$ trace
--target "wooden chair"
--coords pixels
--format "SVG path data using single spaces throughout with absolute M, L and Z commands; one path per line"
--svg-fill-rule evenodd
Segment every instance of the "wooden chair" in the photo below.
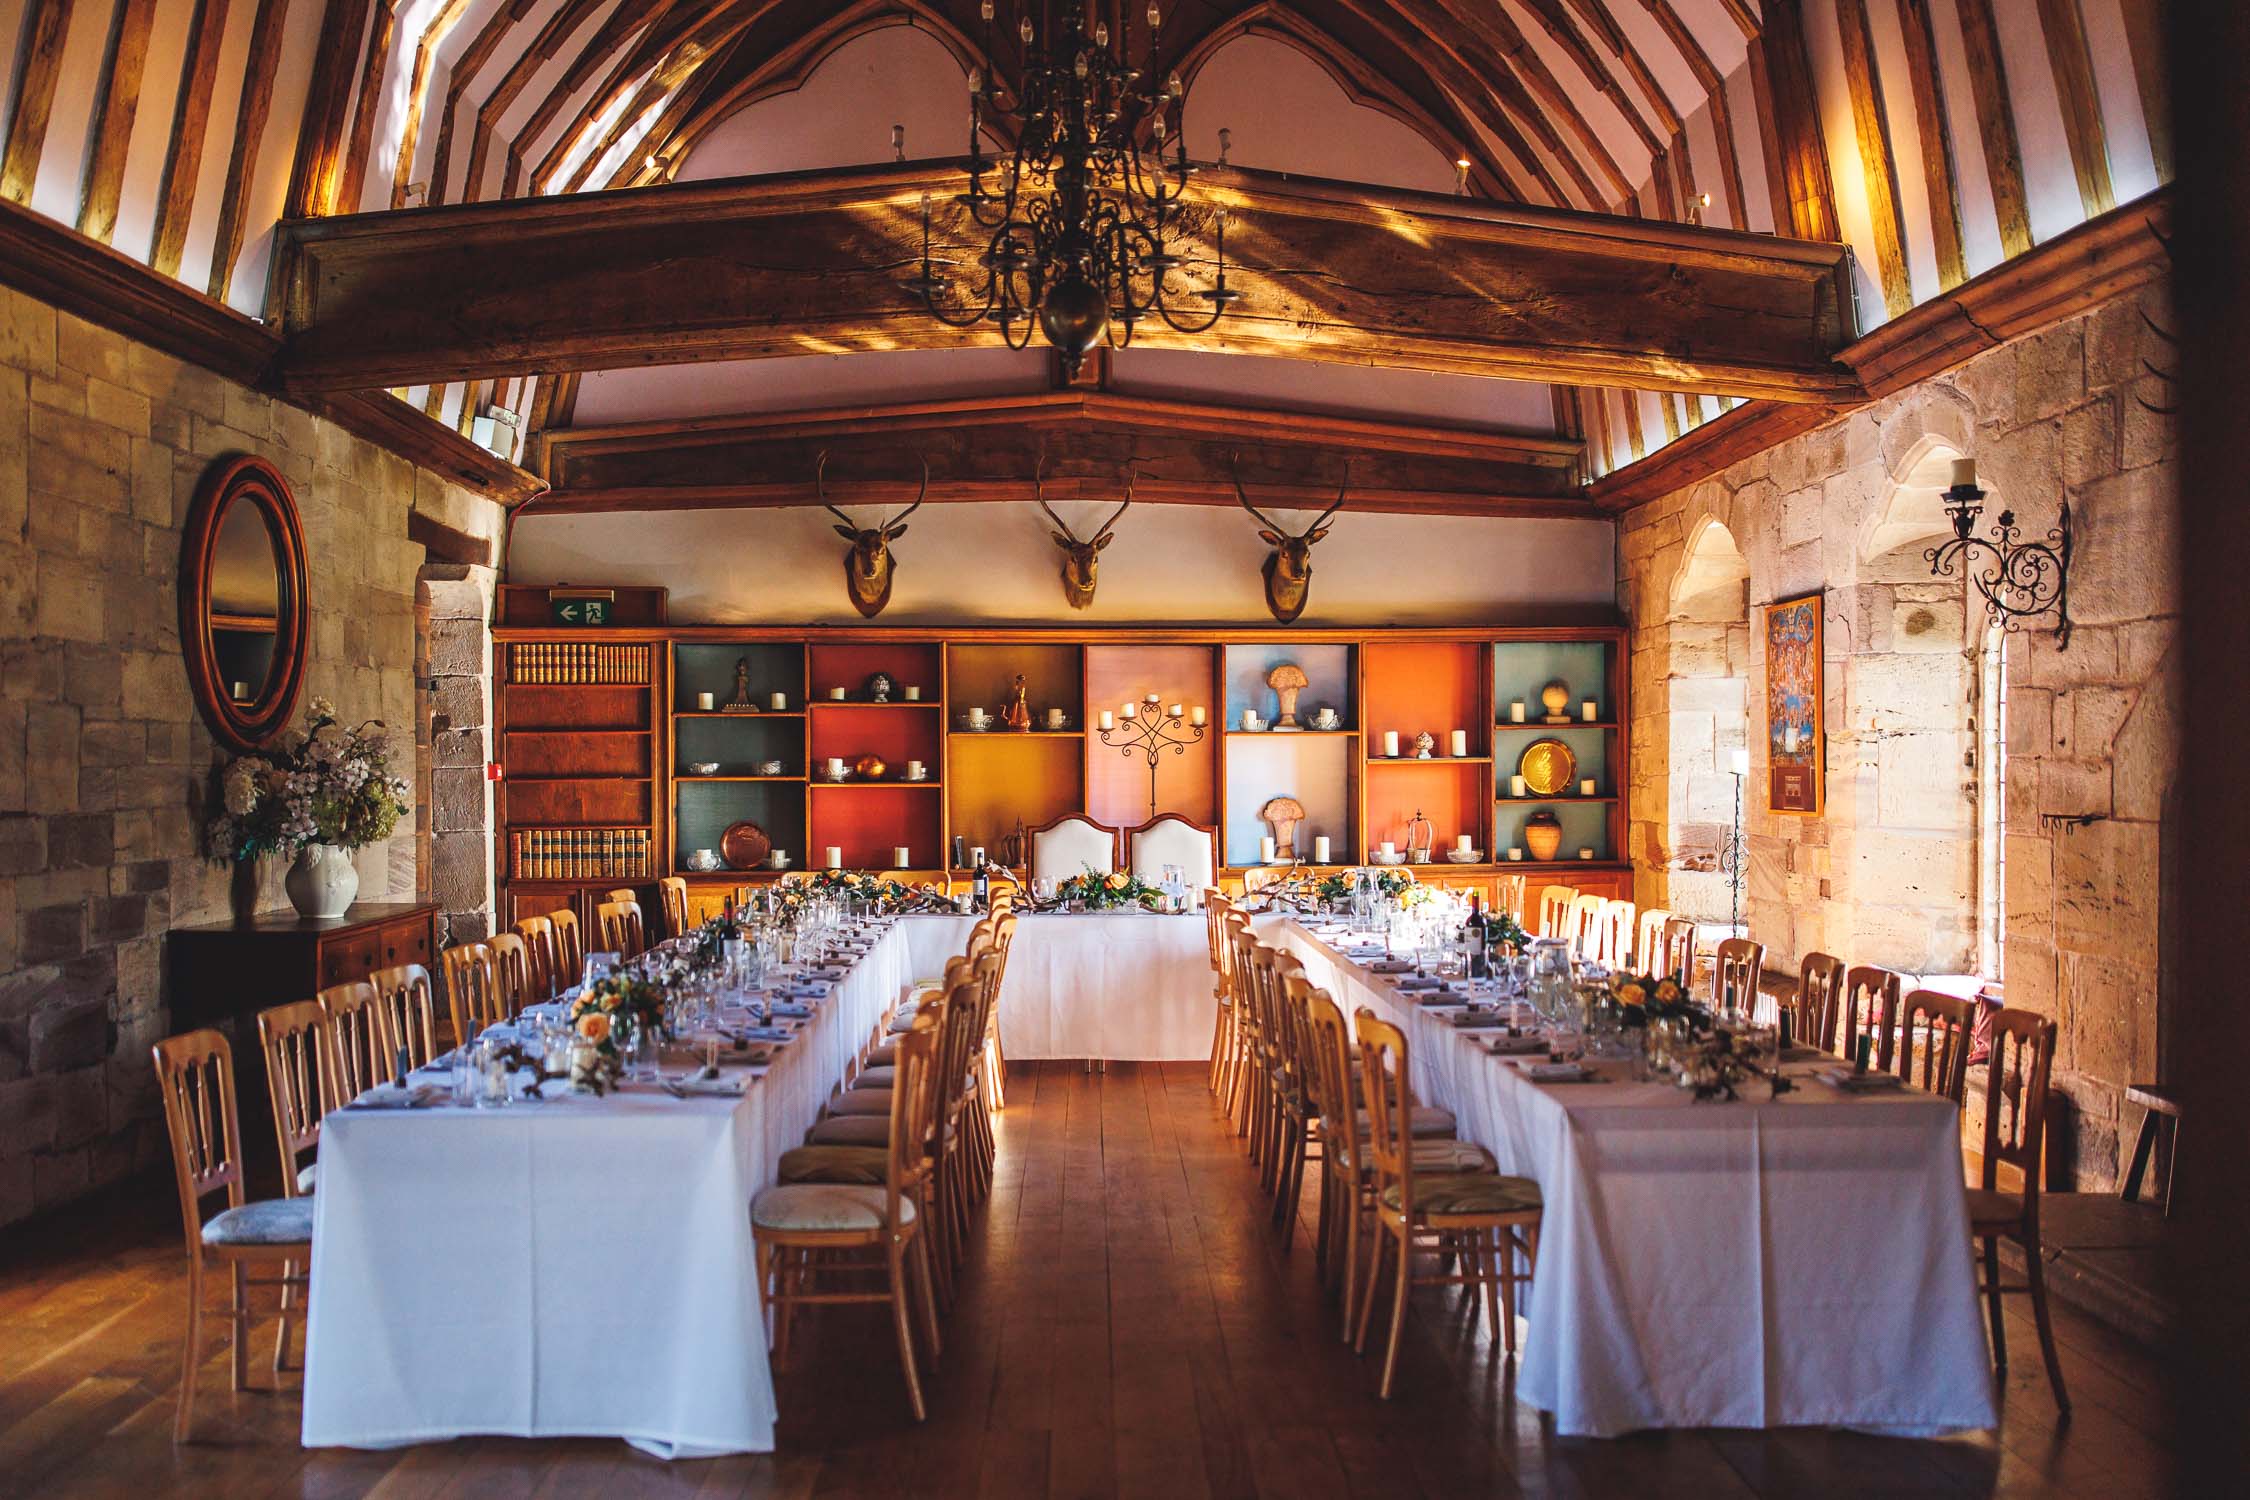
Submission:
M 1713 1008 L 1721 1014 L 1738 1014 L 1747 1019 L 1755 1019 L 1760 1003 L 1759 981 L 1765 957 L 1765 946 L 1751 939 L 1730 937 L 1717 944 L 1713 989 Z
M 536 1001 L 553 997 L 560 987 L 561 969 L 554 924 L 548 916 L 532 916 L 518 920 L 513 929 L 524 941 L 526 974 L 531 997 Z
M 1801 963 L 1800 983 L 1789 1003 L 1793 1040 L 1799 1044 L 1832 1052 L 1837 1051 L 1836 1034 L 1842 991 L 1846 970 L 1841 960 L 1825 953 L 1813 952 L 1805 955 Z
M 1972 1047 L 1977 1010 L 1974 1003 L 1939 991 L 1917 989 L 1905 997 L 1900 1013 L 1899 1037 L 1895 1058 L 1897 1074 L 1909 1084 L 1962 1105 L 1964 1101 L 1967 1061 Z
M 1363 1007 L 1355 1016 L 1362 1063 L 1362 1090 L 1372 1128 L 1363 1142 L 1373 1165 L 1376 1247 L 1363 1294 L 1355 1345 L 1363 1351 L 1386 1250 L 1395 1252 L 1391 1328 L 1377 1394 L 1387 1400 L 1393 1386 L 1410 1288 L 1415 1285 L 1482 1286 L 1487 1313 L 1511 1355 L 1515 1352 L 1515 1255 L 1520 1251 L 1535 1266 L 1542 1200 L 1537 1182 L 1492 1171 L 1418 1173 L 1411 1134 L 1410 1069 L 1405 1032 Z M 1419 1241 L 1453 1252 L 1458 1269 L 1417 1275 L 1413 1257 Z
M 417 963 L 377 970 L 369 979 L 377 992 L 386 1045 L 394 1055 L 401 1046 L 407 1050 L 410 1067 L 419 1068 L 429 1064 L 438 1056 L 431 977 L 425 967 Z
M 1633 941 L 1637 907 L 1632 901 L 1613 899 L 1605 902 L 1597 921 L 1597 961 L 1613 969 L 1627 968 L 1633 960 Z
M 2044 1258 L 2039 1221 L 2046 1102 L 2057 1032 L 2054 1021 L 2025 1011 L 2003 1008 L 1992 1013 L 1981 1184 L 1967 1193 L 1971 1234 L 1981 1245 L 1995 1370 L 2005 1373 L 2007 1361 L 2001 1295 L 2028 1292 L 2049 1380 L 2061 1414 L 2071 1412 L 2054 1339 L 2044 1279 Z M 2021 1287 L 2001 1284 L 1998 1249 L 2001 1238 L 2013 1239 L 2022 1248 L 2028 1280 Z M 2021 1173 L 2021 1191 L 2001 1192 L 1997 1177 L 2002 1163 Z
M 1261 978 L 1269 997 L 1269 1012 L 1275 1032 L 1278 1073 L 1276 1082 L 1278 1139 L 1268 1183 L 1274 1202 L 1272 1218 L 1276 1227 L 1292 1231 L 1306 1165 L 1311 1156 L 1313 1127 L 1318 1118 L 1311 1083 L 1312 1061 L 1302 998 L 1305 991 L 1302 963 L 1293 955 L 1272 947 L 1261 947 L 1260 958 L 1268 970 Z M 1292 1232 L 1284 1240 L 1285 1249 L 1293 1240 Z
M 232 1287 L 226 1315 L 230 1330 L 232 1387 L 244 1390 L 248 1377 L 249 1290 L 254 1287 L 296 1288 L 305 1282 L 291 1267 L 310 1262 L 313 1201 L 302 1196 L 249 1203 L 245 1198 L 240 1133 L 231 1050 L 218 1031 L 202 1029 L 156 1042 L 152 1052 L 170 1138 L 190 1268 L 188 1319 L 173 1434 L 176 1443 L 191 1436 L 195 1384 L 201 1362 L 207 1267 L 225 1269 Z M 223 1192 L 226 1204 L 207 1221 L 202 1215 L 205 1198 Z M 285 1308 L 277 1365 L 285 1354 L 289 1323 Z M 271 1278 L 253 1278 L 251 1269 L 271 1267 Z
M 914 1419 L 924 1420 L 925 1411 L 906 1289 L 909 1261 L 921 1305 L 924 1331 L 934 1355 L 938 1338 L 927 1229 L 928 1178 L 932 1170 L 930 1146 L 941 1068 L 934 1018 L 904 1032 L 897 1052 L 882 1183 L 824 1182 L 781 1183 L 759 1193 L 750 1207 L 758 1252 L 761 1303 L 774 1320 L 773 1338 L 777 1359 L 787 1360 L 792 1309 L 801 1304 L 889 1303 Z M 883 1291 L 847 1289 L 814 1290 L 814 1274 L 835 1269 L 856 1272 L 881 1269 L 887 1282 Z
M 2176 1090 L 2157 1083 L 2138 1083 L 2127 1086 L 2126 1102 L 2142 1107 L 2144 1111 L 2130 1163 L 2120 1187 L 2120 1197 L 2127 1202 L 2139 1201 L 2143 1178 L 2160 1146 L 2163 1179 L 2161 1206 L 2164 1216 L 2170 1217 L 2177 1155 L 2178 1134 L 2182 1116 L 2182 1102 Z
M 1873 1039 L 1874 1067 L 1884 1071 L 1892 1071 L 1895 1024 L 1902 991 L 1901 975 L 1878 966 L 1857 965 L 1846 972 L 1835 1050 L 1843 1057 L 1855 1057 L 1859 1038 L 1864 1035 Z
M 1532 935 L 1568 938 L 1571 909 L 1579 893 L 1574 888 L 1558 885 L 1550 885 L 1542 888 L 1539 902 L 1537 931 Z
M 395 1072 L 395 1052 L 387 1041 L 378 993 L 371 982 L 362 980 L 329 987 L 319 992 L 317 1000 L 325 1016 L 329 1059 L 333 1065 L 333 1090 L 330 1096 L 330 1107 L 342 1107 L 369 1089 L 392 1079 Z
M 548 919 L 554 928 L 557 971 L 557 989 L 575 989 L 583 980 L 586 949 L 583 929 L 576 913 L 567 907 L 548 913 Z
M 1669 976 L 1675 979 L 1685 988 L 1692 988 L 1697 929 L 1693 920 L 1676 915 L 1667 917 L 1663 925 L 1661 943 L 1662 966 L 1658 977 Z
M 639 904 L 639 891 L 634 888 L 615 888 L 605 893 L 605 900 L 612 903 L 622 903 Z
M 1672 914 L 1663 908 L 1649 908 L 1641 911 L 1637 920 L 1632 959 L 1632 965 L 1637 973 L 1660 975 L 1664 972 L 1664 930 Z
M 533 999 L 529 948 L 517 932 L 496 933 L 488 942 L 492 957 L 497 1002 L 503 1015 L 513 1018 Z
M 1527 877 L 1519 874 L 1497 876 L 1495 880 L 1492 905 L 1490 909 L 1493 913 L 1505 915 L 1519 925 L 1523 925 Z
M 500 997 L 497 973 L 490 946 L 480 943 L 460 945 L 444 951 L 442 960 L 448 1003 L 456 1045 L 466 1045 L 488 1027 L 508 1018 Z
M 1581 892 L 1574 896 L 1566 920 L 1565 933 L 1574 956 L 1583 962 L 1600 962 L 1600 945 L 1603 940 L 1603 917 L 1609 899 L 1593 892 Z
M 674 938 L 686 935 L 690 928 L 687 883 L 683 877 L 672 876 L 658 880 L 659 899 L 663 914 L 666 936 Z
M 633 958 L 642 952 L 644 933 L 641 910 L 636 901 L 609 901 L 597 906 L 597 926 L 601 951 L 615 952 L 623 959 Z
M 1220 1100 L 1229 1098 L 1238 1037 L 1229 969 L 1230 947 L 1227 941 L 1225 917 L 1233 903 L 1215 886 L 1203 890 L 1203 909 L 1206 920 L 1207 949 L 1213 973 L 1214 1025 L 1207 1081 L 1208 1089 Z
M 318 1163 L 304 1160 L 308 1153 L 316 1153 L 324 1114 L 341 1102 L 334 1099 L 333 1067 L 329 1055 L 326 1014 L 317 1000 L 290 1003 L 260 1011 L 257 1020 L 278 1147 L 281 1152 L 283 1196 L 294 1197 L 314 1191 Z
M 985 1106 L 994 1112 L 1005 1108 L 1005 1061 L 1002 1049 L 999 1004 L 1005 988 L 1006 969 L 1019 921 L 1011 903 L 995 911 L 993 946 L 1001 961 L 994 983 L 987 1024 L 978 1053 L 979 1072 Z M 996 1141 L 988 1140 L 988 1149 L 996 1153 Z

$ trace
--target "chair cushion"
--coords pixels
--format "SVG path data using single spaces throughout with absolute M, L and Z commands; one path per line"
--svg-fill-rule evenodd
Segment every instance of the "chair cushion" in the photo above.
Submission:
M 313 1203 L 308 1197 L 256 1201 L 226 1209 L 201 1226 L 202 1243 L 213 1246 L 281 1245 L 310 1242 L 312 1235 Z
M 2024 1200 L 2020 1194 L 1972 1188 L 1967 1193 L 1968 1212 L 1973 1234 L 1984 1231 L 1994 1231 L 2013 1228 L 2021 1224 L 2024 1213 Z
M 888 1026 L 888 1031 L 893 1035 L 902 1035 L 913 1028 L 916 1012 L 909 1009 L 903 1009 L 894 1015 Z
M 307 1162 L 296 1174 L 296 1187 L 299 1195 L 310 1194 L 316 1190 L 318 1162 Z
M 879 1089 L 889 1089 L 895 1086 L 896 1069 L 894 1065 L 865 1067 L 855 1078 L 852 1085 L 854 1090 Z
M 1538 1184 L 1529 1179 L 1488 1172 L 1475 1172 L 1414 1177 L 1416 1213 L 1430 1215 L 1463 1215 L 1535 1212 L 1543 1206 Z M 1383 1206 L 1395 1210 L 1399 1207 L 1399 1185 L 1393 1182 L 1382 1191 Z
M 891 1090 L 887 1088 L 869 1088 L 837 1093 L 831 1097 L 828 1107 L 830 1115 L 866 1115 L 888 1117 L 891 1109 Z
M 840 1183 L 779 1184 L 758 1194 L 752 1205 L 753 1227 L 785 1231 L 816 1232 L 878 1231 L 884 1228 L 887 1190 L 883 1187 Z M 899 1199 L 900 1221 L 912 1222 L 916 1213 L 910 1196 Z
M 779 1163 L 778 1180 L 783 1183 L 819 1182 L 882 1185 L 887 1179 L 889 1152 L 886 1145 L 816 1144 L 794 1148 L 783 1153 Z
M 1438 1106 L 1414 1106 L 1409 1121 L 1409 1137 L 1420 1139 L 1454 1136 L 1457 1132 L 1457 1122 L 1452 1112 Z M 1372 1126 L 1365 1109 L 1361 1108 L 1357 1112 L 1359 1134 L 1364 1138 L 1372 1134 Z
M 887 1147 L 890 1137 L 890 1120 L 887 1112 L 880 1115 L 836 1115 L 818 1122 L 807 1131 L 806 1142 L 809 1146 Z
M 878 1045 L 868 1053 L 866 1060 L 868 1066 L 895 1067 L 899 1043 L 895 1039 Z
M 1496 1162 L 1489 1152 L 1474 1142 L 1448 1138 L 1428 1138 L 1411 1141 L 1412 1165 L 1418 1179 L 1424 1174 L 1450 1174 L 1497 1171 Z M 1354 1166 L 1354 1156 L 1351 1149 L 1324 1132 L 1324 1149 L 1331 1151 L 1338 1166 L 1348 1171 Z

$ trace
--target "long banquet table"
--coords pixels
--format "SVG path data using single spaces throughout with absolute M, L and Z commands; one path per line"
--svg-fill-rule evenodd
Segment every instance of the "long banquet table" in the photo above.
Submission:
M 1260 930 L 1295 954 L 1349 1016 L 1364 1005 L 1407 1031 L 1416 1096 L 1455 1111 L 1461 1135 L 1491 1150 L 1502 1171 L 1538 1180 L 1545 1204 L 1517 1391 L 1568 1435 L 1606 1436 L 1652 1427 L 1832 1425 L 1907 1435 L 1991 1427 L 1996 1419 L 1969 1244 L 1956 1106 L 1918 1091 L 1849 1096 L 1810 1079 L 1771 1101 L 1758 1084 L 1740 1102 L 1699 1104 L 1670 1083 L 1535 1084 L 1452 1023 L 1450 1012 L 1420 1004 L 1293 919 Z
M 551 1100 L 490 1110 L 451 1107 L 337 1110 L 326 1117 L 321 1140 L 309 1304 L 302 1441 L 309 1446 L 383 1447 L 469 1435 L 618 1436 L 665 1458 L 772 1449 L 777 1414 L 758 1299 L 749 1203 L 809 1124 L 884 1010 L 917 974 L 906 931 L 893 923 L 738 1097 L 675 1097 L 643 1083 L 597 1099 L 550 1090 Z

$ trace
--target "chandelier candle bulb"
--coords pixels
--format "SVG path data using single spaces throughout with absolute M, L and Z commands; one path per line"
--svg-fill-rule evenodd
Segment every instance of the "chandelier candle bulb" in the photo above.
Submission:
M 1467 737 L 1465 729 L 1452 729 L 1449 735 L 1449 753 L 1455 757 L 1466 757 L 1468 753 Z

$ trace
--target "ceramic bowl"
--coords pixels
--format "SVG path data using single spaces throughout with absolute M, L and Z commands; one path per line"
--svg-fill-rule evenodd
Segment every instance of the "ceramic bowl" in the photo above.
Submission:
M 715 762 L 694 762 L 687 765 L 689 772 L 697 776 L 714 776 L 721 770 L 721 763 Z
M 1483 858 L 1483 851 L 1479 850 L 1464 851 L 1457 848 L 1444 851 L 1445 860 L 1458 864 L 1472 864 L 1481 862 Z

